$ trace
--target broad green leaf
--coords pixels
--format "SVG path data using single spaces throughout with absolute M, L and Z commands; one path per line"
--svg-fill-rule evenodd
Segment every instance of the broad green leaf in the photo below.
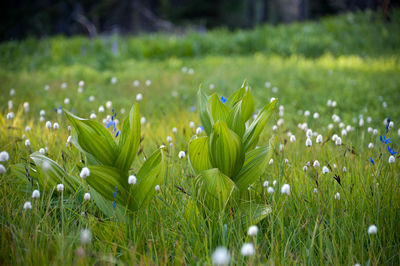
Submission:
M 157 184 L 162 187 L 166 172 L 165 148 L 160 148 L 153 153 L 150 157 L 148 157 L 140 169 L 136 176 L 137 178 L 137 182 L 131 190 L 131 195 L 133 195 L 133 200 L 129 203 L 131 203 L 130 208 L 132 210 L 137 210 L 143 207 L 153 198 L 156 193 L 155 188 Z
M 58 184 L 62 183 L 67 191 L 75 190 L 79 185 L 80 181 L 77 177 L 68 175 L 63 168 L 60 167 L 56 162 L 42 154 L 38 152 L 35 152 L 30 155 L 30 157 L 34 162 L 36 166 L 36 170 L 38 174 L 37 176 L 38 180 L 40 186 L 45 190 L 49 189 L 50 190 L 54 188 Z
M 245 123 L 242 116 L 241 107 L 241 106 L 240 102 L 235 105 L 231 110 L 228 116 L 227 121 L 228 127 L 233 131 L 241 138 L 242 138 L 245 131 Z
M 246 88 L 248 85 L 246 81 L 245 80 L 242 84 L 241 88 L 238 89 L 234 94 L 229 97 L 228 96 L 227 103 L 225 104 L 231 108 L 236 105 L 239 101 L 241 101 L 246 91 Z
M 226 123 L 222 121 L 218 121 L 213 125 L 213 129 L 209 139 L 209 151 L 210 159 L 212 166 L 221 170 L 221 172 L 230 177 L 234 176 L 238 173 L 242 166 L 244 161 L 244 152 L 240 137 L 236 133 L 229 129 Z
M 77 132 L 73 132 L 71 136 L 71 143 L 81 152 L 85 154 L 87 162 L 90 165 L 97 165 L 101 164 L 93 155 L 89 153 L 81 147 L 78 141 Z
M 209 111 L 210 111 L 214 124 L 215 123 L 220 120 L 222 121 L 226 121 L 230 111 L 228 107 L 220 101 L 219 97 L 214 93 L 215 94 L 211 95 L 207 102 L 207 106 Z
M 277 99 L 275 100 L 264 107 L 257 116 L 257 117 L 246 130 L 246 131 L 243 137 L 244 148 L 246 152 L 247 151 L 255 147 L 256 146 L 260 135 L 266 124 L 274 112 L 277 103 Z
M 238 188 L 242 191 L 247 191 L 247 188 L 255 182 L 264 171 L 268 164 L 273 154 L 273 147 L 276 141 L 276 137 L 270 139 L 269 146 L 267 146 L 252 150 L 246 153 L 245 157 L 245 161 L 239 173 L 233 178 Z
M 99 193 L 92 187 L 90 185 L 90 194 L 98 208 L 107 216 L 110 217 L 115 215 L 118 219 L 120 221 L 126 221 L 128 216 L 125 215 L 126 205 L 126 203 L 120 202 L 118 202 L 118 194 L 116 203 L 117 201 L 115 208 L 113 206 L 113 201 L 107 199 Z
M 208 144 L 209 137 L 205 136 L 203 137 L 199 137 L 194 139 L 190 141 L 188 149 L 188 155 L 189 163 L 193 171 L 197 174 L 201 171 L 206 170 L 212 168 L 212 165 L 209 159 L 209 155 Z
M 81 149 L 95 157 L 97 161 L 107 165 L 111 165 L 114 163 L 115 155 L 117 148 L 116 144 L 113 138 L 110 133 L 106 130 L 104 126 L 96 121 L 89 120 L 80 118 L 72 114 L 67 111 L 65 111 L 67 117 L 76 131 L 76 139 Z
M 235 183 L 227 176 L 222 173 L 219 169 L 213 168 L 202 172 L 196 179 L 196 184 L 199 188 L 198 193 L 198 203 L 203 204 L 211 211 L 223 211 L 227 205 L 229 200 L 236 189 Z
M 257 224 L 258 223 L 262 220 L 269 214 L 272 212 L 271 208 L 264 203 L 251 201 L 251 202 L 246 201 L 239 204 L 239 209 L 240 209 L 237 213 L 242 214 L 236 218 L 240 219 L 240 223 L 244 226 L 242 227 L 248 228 L 248 226 Z
M 116 161 L 114 165 L 122 171 L 120 172 L 127 172 L 132 164 L 133 161 L 137 153 L 140 142 L 141 128 L 140 124 L 139 105 L 135 104 L 131 109 L 128 116 L 125 120 L 119 137 L 119 144 L 118 142 L 119 153 Z
M 128 176 L 121 176 L 119 169 L 111 166 L 101 165 L 97 165 L 93 166 L 89 166 L 90 174 L 86 179 L 86 182 L 95 190 L 106 199 L 111 201 L 115 200 L 120 203 L 126 205 L 127 203 L 128 193 L 127 189 L 128 181 Z M 116 198 L 114 198 L 113 193 L 118 190 Z M 124 182 L 120 182 L 120 180 L 127 180 Z
M 208 110 L 207 106 L 207 102 L 209 98 L 209 96 L 203 92 L 202 88 L 200 87 L 197 94 L 198 110 L 199 110 L 200 120 L 207 135 L 211 133 L 212 124 L 211 115 Z
M 242 118 L 243 116 L 244 122 L 245 122 L 251 118 L 254 112 L 255 107 L 254 106 L 254 100 L 250 90 L 246 90 L 246 91 L 242 99 L 238 104 L 242 105 L 241 106 Z

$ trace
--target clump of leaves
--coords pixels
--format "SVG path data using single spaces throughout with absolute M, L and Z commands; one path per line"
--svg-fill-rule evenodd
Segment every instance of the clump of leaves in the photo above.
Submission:
M 270 141 L 269 145 L 256 147 L 260 136 L 266 124 L 274 112 L 277 103 L 277 99 L 264 106 L 253 121 L 250 121 L 254 112 L 254 100 L 246 81 L 240 89 L 227 99 L 219 98 L 215 93 L 209 96 L 200 88 L 198 92 L 198 108 L 202 125 L 207 136 L 193 138 L 189 144 L 188 151 L 190 166 L 196 174 L 196 184 L 197 202 L 212 212 L 223 212 L 231 202 L 248 202 L 249 188 L 258 179 L 265 169 L 272 155 L 273 137 Z M 265 208 L 261 208 L 262 210 L 258 218 L 264 218 L 267 212 Z
M 30 155 L 35 164 L 33 173 L 40 187 L 53 189 L 56 184 L 64 183 L 65 191 L 75 191 L 79 187 L 87 185 L 94 200 L 100 209 L 106 214 L 110 215 L 117 211 L 122 213 L 126 210 L 136 211 L 144 206 L 155 196 L 155 185 L 162 185 L 166 171 L 165 148 L 161 147 L 152 153 L 146 160 L 136 174 L 136 184 L 132 185 L 128 184 L 129 171 L 138 151 L 141 135 L 141 130 L 139 110 L 139 105 L 135 104 L 131 109 L 128 116 L 124 121 L 120 132 L 117 138 L 99 122 L 78 117 L 69 112 L 65 111 L 67 117 L 74 129 L 71 143 L 86 156 L 86 162 L 91 174 L 85 180 L 68 174 L 56 162 L 37 152 Z

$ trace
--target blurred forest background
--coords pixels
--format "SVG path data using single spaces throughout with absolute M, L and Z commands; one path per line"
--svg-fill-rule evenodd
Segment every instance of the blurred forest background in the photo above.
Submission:
M 224 27 L 229 29 L 244 28 L 250 28 L 263 23 L 286 23 L 314 19 L 324 16 L 346 12 L 370 9 L 375 10 L 380 9 L 385 14 L 389 14 L 390 9 L 399 5 L 399 0 L 118 0 L 28 0 L 15 0 L 6 2 L 3 6 L 1 13 L 0 36 L 1 41 L 15 40 L 33 36 L 38 37 L 44 37 L 52 35 L 88 35 L 92 37 L 101 34 L 136 34 L 144 32 L 166 31 L 179 34 L 188 29 L 202 32 L 215 27 Z

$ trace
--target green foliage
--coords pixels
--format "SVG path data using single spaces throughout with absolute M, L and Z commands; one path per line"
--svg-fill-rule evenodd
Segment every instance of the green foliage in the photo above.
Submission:
M 205 124 L 204 128 L 208 136 L 195 138 L 190 141 L 188 149 L 189 153 L 189 162 L 193 171 L 197 174 L 198 201 L 210 210 L 220 212 L 224 210 L 230 200 L 235 201 L 233 194 L 237 194 L 246 197 L 248 188 L 258 179 L 266 167 L 272 155 L 274 141 L 270 141 L 269 146 L 253 149 L 258 142 L 259 137 L 268 121 L 274 112 L 277 103 L 277 99 L 266 105 L 252 122 L 250 120 L 254 111 L 254 101 L 248 85 L 245 81 L 240 89 L 227 99 L 225 105 L 215 93 L 209 97 L 204 93 L 201 87 L 198 92 L 198 107 L 201 121 Z

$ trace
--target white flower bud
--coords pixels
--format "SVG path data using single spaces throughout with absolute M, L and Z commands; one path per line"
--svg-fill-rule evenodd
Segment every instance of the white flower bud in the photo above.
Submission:
M 83 179 L 85 179 L 90 175 L 90 171 L 89 168 L 85 167 L 83 168 L 82 169 L 80 173 L 80 177 Z

